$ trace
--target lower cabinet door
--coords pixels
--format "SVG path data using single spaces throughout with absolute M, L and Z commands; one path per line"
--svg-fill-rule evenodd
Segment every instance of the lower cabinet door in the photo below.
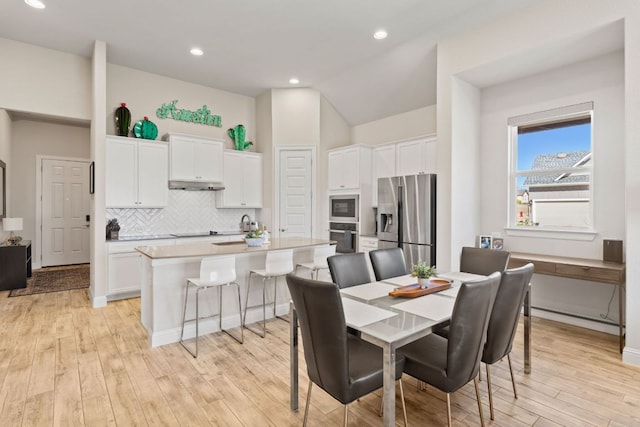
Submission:
M 110 254 L 108 260 L 108 295 L 115 295 L 124 293 L 141 291 L 140 274 L 140 260 L 141 256 L 138 252 Z

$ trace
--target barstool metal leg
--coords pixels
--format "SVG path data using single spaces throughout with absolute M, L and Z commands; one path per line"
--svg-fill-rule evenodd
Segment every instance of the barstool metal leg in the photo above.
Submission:
M 189 348 L 184 341 L 184 331 L 185 323 L 187 322 L 186 317 L 186 312 L 189 290 L 190 286 L 188 281 L 186 285 L 185 295 L 185 299 L 183 311 L 183 318 L 181 336 L 180 340 L 180 344 L 195 358 L 197 357 L 197 332 L 198 334 L 197 325 L 198 327 L 197 318 L 197 298 L 198 294 L 196 290 L 196 318 L 191 320 L 196 320 L 196 349 L 195 353 Z
M 242 344 L 243 342 L 243 328 L 240 324 L 240 337 L 237 336 L 231 333 L 231 331 L 223 328 L 222 325 L 222 294 L 223 286 L 235 286 L 237 291 L 238 301 L 239 313 L 242 313 L 241 306 L 239 285 L 235 281 L 218 287 L 219 293 L 219 326 L 220 330 L 226 333 L 237 341 Z

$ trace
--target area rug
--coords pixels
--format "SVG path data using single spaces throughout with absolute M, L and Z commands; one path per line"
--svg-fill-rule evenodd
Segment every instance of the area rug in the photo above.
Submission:
M 11 290 L 9 297 L 23 296 L 36 294 L 62 291 L 76 289 L 88 288 L 90 284 L 90 269 L 89 264 L 58 267 L 47 267 L 34 271 L 32 277 L 27 280 L 27 287 L 25 288 Z

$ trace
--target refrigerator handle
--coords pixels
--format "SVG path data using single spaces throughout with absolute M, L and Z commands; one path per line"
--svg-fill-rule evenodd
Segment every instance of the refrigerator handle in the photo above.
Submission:
M 398 247 L 402 248 L 403 240 L 404 242 L 403 233 L 403 217 L 404 219 L 403 210 L 403 187 L 398 185 L 397 192 L 397 199 L 398 203 L 397 210 L 397 220 L 396 218 L 398 241 Z

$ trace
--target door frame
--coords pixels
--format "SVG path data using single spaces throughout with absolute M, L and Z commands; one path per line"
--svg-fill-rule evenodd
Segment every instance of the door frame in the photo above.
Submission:
M 36 177 L 35 206 L 36 210 L 35 215 L 35 257 L 32 259 L 33 269 L 41 268 L 42 260 L 42 178 L 43 173 L 42 168 L 42 164 L 44 160 L 77 161 L 91 163 L 91 159 L 87 158 L 69 157 L 50 155 L 36 155 L 35 163 Z M 90 224 L 93 222 L 94 218 L 92 218 Z M 88 248 L 91 252 L 91 247 Z
M 315 232 L 316 228 L 315 223 L 317 215 L 314 215 L 314 211 L 317 207 L 316 205 L 317 195 L 317 147 L 312 145 L 287 145 L 283 146 L 274 146 L 274 181 L 272 182 L 274 198 L 274 216 L 273 220 L 275 237 L 280 236 L 280 156 L 282 152 L 289 151 L 307 151 L 311 153 L 311 229 L 311 236 L 315 238 Z

